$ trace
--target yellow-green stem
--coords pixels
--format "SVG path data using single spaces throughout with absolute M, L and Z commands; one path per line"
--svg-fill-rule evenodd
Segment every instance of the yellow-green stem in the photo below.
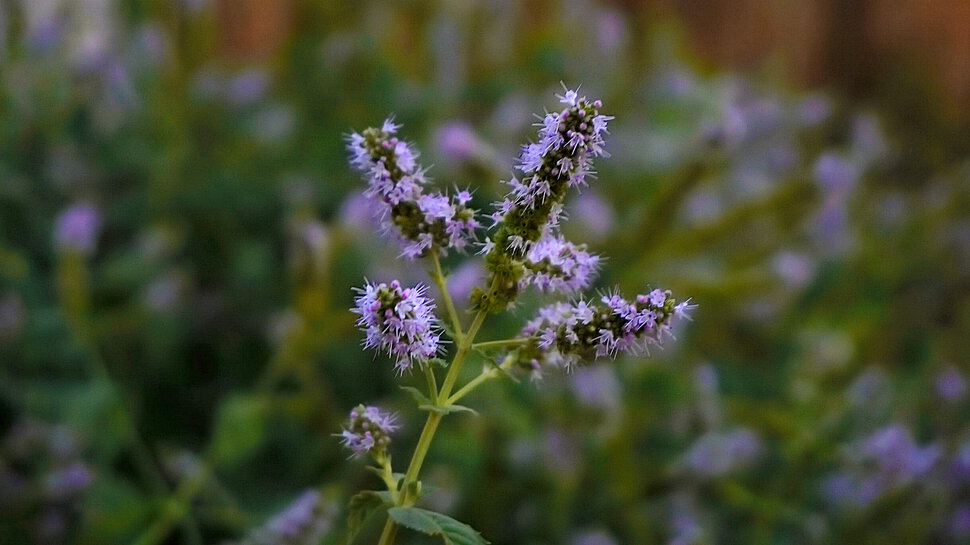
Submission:
M 418 499 L 412 495 L 411 489 L 416 482 L 425 458 L 443 415 L 437 412 L 430 412 L 417 444 L 401 486 L 401 491 L 395 505 L 402 506 L 410 505 Z M 472 343 L 486 316 L 485 311 L 480 311 L 475 317 L 467 333 L 463 335 L 459 343 L 458 350 L 450 366 L 442 387 L 434 400 L 438 405 L 450 395 Z M 386 523 L 380 539 L 377 545 L 392 545 L 396 536 L 397 526 L 390 517 Z
M 485 370 L 478 376 L 471 380 L 461 388 L 453 395 L 446 400 L 445 405 L 452 405 L 479 386 L 482 383 L 500 375 L 503 371 L 507 371 L 515 360 L 514 356 L 510 354 L 506 357 L 498 368 L 493 367 Z
M 460 321 L 453 301 L 447 288 L 447 283 L 440 264 L 440 259 L 436 251 L 432 251 L 431 258 L 434 268 L 432 278 L 438 287 L 454 330 L 455 341 L 460 344 L 464 337 Z

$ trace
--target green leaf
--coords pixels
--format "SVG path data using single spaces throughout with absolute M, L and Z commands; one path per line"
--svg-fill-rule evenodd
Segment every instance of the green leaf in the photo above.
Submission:
M 388 510 L 389 516 L 397 523 L 408 528 L 430 535 L 437 535 L 442 537 L 446 545 L 486 545 L 490 544 L 479 533 L 469 526 L 442 514 L 415 507 L 394 507 Z
M 386 505 L 394 505 L 389 491 L 376 491 L 366 490 L 360 492 L 351 498 L 348 506 L 347 531 L 347 544 L 350 545 L 360 531 L 363 525 L 371 515 Z
M 445 415 L 457 412 L 468 412 L 477 416 L 479 414 L 475 410 L 465 406 L 459 405 L 440 406 L 428 404 L 423 405 L 419 405 L 418 409 L 433 412 Z
M 400 386 L 401 389 L 407 392 L 412 395 L 412 396 L 419 405 L 433 405 L 433 402 L 419 390 L 416 388 L 408 386 Z
M 253 453 L 262 443 L 265 438 L 265 428 L 268 410 L 263 398 L 253 395 L 235 395 L 223 402 L 217 414 L 213 443 L 213 460 L 218 465 L 232 465 L 238 463 Z

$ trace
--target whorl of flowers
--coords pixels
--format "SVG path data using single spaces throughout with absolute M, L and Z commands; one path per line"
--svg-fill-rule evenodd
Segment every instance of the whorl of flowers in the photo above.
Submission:
M 511 189 L 492 216 L 499 229 L 485 242 L 486 264 L 489 274 L 485 290 L 476 290 L 472 295 L 472 303 L 478 308 L 490 311 L 502 310 L 512 303 L 525 283 L 522 278 L 527 274 L 524 262 L 535 244 L 545 238 L 554 237 L 563 212 L 563 203 L 569 187 L 586 185 L 586 179 L 592 172 L 592 158 L 606 156 L 603 137 L 607 132 L 607 123 L 613 117 L 600 114 L 601 102 L 579 97 L 576 91 L 568 90 L 558 98 L 565 107 L 560 111 L 546 114 L 539 124 L 538 140 L 523 147 L 517 168 L 522 179 L 514 178 L 506 182 Z
M 603 357 L 614 357 L 619 352 L 638 352 L 651 344 L 659 346 L 670 334 L 672 320 L 687 318 L 695 306 L 686 301 L 677 303 L 669 291 L 655 289 L 646 294 L 638 295 L 632 303 L 615 294 L 602 296 L 598 302 L 579 301 L 573 304 L 557 303 L 540 309 L 538 316 L 527 324 L 521 334 L 532 339 L 520 350 L 519 361 L 538 371 L 545 362 L 569 367 L 582 361 Z
M 389 283 L 372 284 L 368 282 L 363 288 L 354 288 L 359 294 L 355 299 L 355 307 L 351 310 L 360 316 L 356 322 L 366 333 L 364 347 L 377 349 L 397 358 L 396 367 L 399 371 L 409 370 L 415 362 L 419 363 L 427 361 L 436 355 L 440 346 L 440 333 L 433 300 L 426 296 L 427 286 L 419 284 L 413 287 L 405 288 L 396 280 Z
M 541 292 L 560 292 L 575 293 L 588 287 L 598 269 L 601 258 L 586 251 L 586 245 L 576 245 L 559 236 L 544 238 L 532 245 L 525 257 L 524 263 L 526 271 L 522 279 L 523 289 L 529 284 L 535 285 Z
M 348 149 L 351 153 L 350 163 L 366 175 L 368 186 L 366 194 L 375 204 L 385 230 L 396 233 L 400 237 L 403 249 L 402 256 L 412 259 L 425 256 L 432 250 L 444 253 L 449 248 L 462 249 L 473 239 L 479 224 L 475 217 L 475 210 L 467 206 L 472 197 L 466 190 L 452 196 L 436 193 L 424 194 L 425 172 L 417 162 L 418 154 L 412 145 L 394 136 L 401 127 L 388 118 L 381 128 L 369 128 L 362 132 L 349 135 Z
M 352 409 L 349 416 L 350 420 L 348 425 L 341 434 L 343 445 L 349 449 L 358 457 L 368 454 L 375 455 L 383 453 L 391 441 L 391 434 L 399 428 L 394 422 L 394 416 L 385 412 L 374 406 L 365 406 L 361 404 Z

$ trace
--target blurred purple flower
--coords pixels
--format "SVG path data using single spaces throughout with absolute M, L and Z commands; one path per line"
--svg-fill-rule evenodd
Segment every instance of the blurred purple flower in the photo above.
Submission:
M 615 11 L 607 10 L 600 15 L 596 23 L 596 32 L 600 53 L 604 55 L 615 55 L 619 49 L 623 46 L 627 38 L 627 31 L 626 22 L 621 14 Z
M 967 390 L 967 381 L 958 368 L 954 366 L 949 365 L 936 376 L 936 391 L 940 398 L 945 401 L 952 402 L 962 400 L 966 394 Z
M 590 190 L 583 193 L 577 197 L 572 207 L 572 218 L 581 228 L 588 242 L 597 242 L 609 236 L 615 224 L 615 213 L 610 205 L 598 192 Z
M 577 400 L 585 406 L 610 411 L 618 409 L 621 401 L 621 388 L 613 368 L 607 366 L 578 367 L 569 377 L 570 386 Z
M 796 289 L 804 287 L 815 276 L 815 265 L 811 259 L 807 255 L 791 251 L 782 251 L 774 256 L 772 260 L 772 267 L 779 278 L 791 289 Z
M 237 106 L 243 106 L 252 104 L 263 98 L 269 86 L 269 75 L 262 69 L 253 68 L 244 71 L 229 80 L 226 84 L 226 98 L 233 104 Z
M 98 211 L 92 204 L 84 202 L 78 202 L 67 209 L 57 218 L 54 233 L 54 241 L 57 248 L 62 251 L 71 251 L 86 255 L 94 253 L 101 224 L 101 217 Z
M 858 167 L 847 159 L 834 152 L 828 152 L 820 155 L 816 160 L 813 171 L 815 180 L 830 198 L 844 199 L 848 192 L 852 189 L 860 174 Z
M 949 532 L 954 539 L 960 540 L 960 542 L 966 542 L 963 540 L 970 540 L 970 504 L 963 503 L 956 506 L 950 517 L 949 528 Z
M 252 542 L 261 545 L 315 545 L 321 542 L 332 527 L 337 512 L 336 507 L 324 499 L 317 490 L 308 490 L 302 494 L 281 512 L 276 515 L 252 533 L 246 543 Z
M 860 374 L 850 385 L 846 393 L 846 397 L 849 404 L 856 409 L 870 413 L 874 413 L 888 405 L 891 395 L 891 382 L 885 371 L 879 367 L 870 367 Z
M 825 121 L 831 113 L 831 101 L 823 95 L 810 95 L 803 100 L 798 108 L 798 119 L 806 126 L 812 126 L 817 125 Z
M 457 304 L 466 300 L 475 286 L 481 284 L 484 277 L 484 269 L 480 261 L 475 260 L 473 261 L 467 261 L 458 267 L 447 279 L 447 287 L 452 297 Z
M 93 480 L 93 476 L 87 466 L 80 462 L 76 462 L 65 468 L 53 471 L 46 476 L 44 483 L 45 492 L 47 497 L 52 500 L 63 500 L 71 498 L 86 489 Z
M 164 62 L 168 58 L 170 47 L 169 37 L 163 28 L 154 23 L 147 23 L 138 28 L 135 33 L 133 40 L 135 62 L 150 67 L 156 67 Z
M 754 431 L 744 428 L 723 432 L 710 432 L 698 438 L 685 455 L 684 462 L 688 468 L 704 476 L 713 477 L 719 477 L 750 465 L 763 451 L 761 440 Z
M 878 431 L 863 442 L 861 450 L 863 455 L 875 461 L 881 470 L 894 475 L 903 480 L 908 480 L 923 476 L 930 471 L 939 459 L 940 455 L 940 448 L 936 444 L 921 448 L 916 444 L 909 429 L 899 424 L 894 424 Z
M 483 146 L 474 129 L 470 124 L 464 121 L 453 121 L 443 125 L 438 129 L 436 141 L 439 151 L 446 157 L 455 162 L 463 162 L 474 158 L 481 154 Z
M 577 438 L 564 429 L 548 428 L 543 435 L 542 442 L 545 455 L 546 466 L 565 475 L 577 475 L 581 461 L 580 448 Z
M 618 545 L 617 540 L 610 534 L 604 530 L 587 530 L 578 533 L 572 537 L 568 544 L 572 545 Z

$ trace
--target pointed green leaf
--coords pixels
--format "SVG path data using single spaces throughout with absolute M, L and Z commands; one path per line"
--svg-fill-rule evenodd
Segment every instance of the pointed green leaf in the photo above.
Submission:
M 348 505 L 347 532 L 347 544 L 350 545 L 359 532 L 368 518 L 374 513 L 386 505 L 393 505 L 390 493 L 386 491 L 378 491 L 364 490 L 352 497 Z
M 428 404 L 423 405 L 419 405 L 418 409 L 433 412 L 445 415 L 457 412 L 469 412 L 477 416 L 478 412 L 466 406 L 458 405 L 440 406 Z
M 412 396 L 419 405 L 433 405 L 432 401 L 419 390 L 416 388 L 408 386 L 400 386 L 401 389 L 407 392 L 412 395 Z
M 469 526 L 442 514 L 415 507 L 394 507 L 388 510 L 388 514 L 395 522 L 410 529 L 430 535 L 441 536 L 446 545 L 486 545 L 490 544 L 479 533 Z

